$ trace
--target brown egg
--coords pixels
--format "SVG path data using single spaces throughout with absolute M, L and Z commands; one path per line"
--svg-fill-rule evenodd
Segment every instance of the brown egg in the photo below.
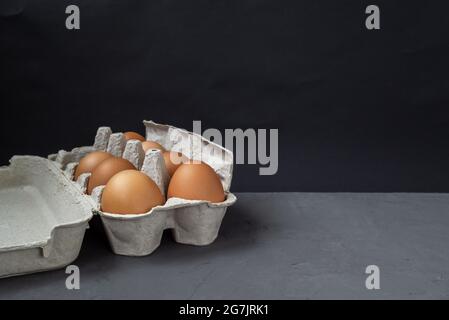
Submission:
M 126 170 L 137 170 L 132 163 L 125 159 L 116 157 L 111 158 L 107 159 L 100 163 L 92 172 L 88 185 L 87 190 L 87 194 L 91 194 L 93 189 L 98 186 L 105 185 L 109 180 L 113 176 L 117 173 Z
M 159 143 L 152 141 L 146 141 L 142 142 L 142 146 L 145 153 L 146 152 L 151 149 L 158 149 L 162 151 L 166 151 L 165 150 Z
M 196 162 L 189 161 L 189 162 L 182 164 L 175 172 L 170 181 L 168 189 L 168 198 L 174 197 L 192 200 L 204 200 L 216 203 L 224 201 L 225 196 L 222 184 L 219 177 L 210 166 L 202 162 Z
M 124 133 L 125 138 L 127 141 L 130 140 L 134 140 L 145 141 L 145 138 L 141 135 L 140 134 L 135 132 L 129 131 Z
M 106 152 L 100 151 L 96 151 L 91 153 L 90 153 L 82 158 L 76 168 L 74 175 L 74 180 L 76 181 L 81 174 L 88 173 L 92 172 L 93 169 L 103 161 L 111 157 L 112 157 L 112 155 Z
M 190 160 L 180 152 L 167 151 L 163 153 L 163 154 L 165 165 L 170 176 L 173 176 L 174 172 L 184 163 Z
M 136 170 L 126 170 L 118 173 L 112 177 L 106 185 L 102 195 L 101 206 L 103 212 L 119 214 L 141 214 L 149 212 L 153 207 L 164 204 L 165 200 L 155 182 L 145 174 Z

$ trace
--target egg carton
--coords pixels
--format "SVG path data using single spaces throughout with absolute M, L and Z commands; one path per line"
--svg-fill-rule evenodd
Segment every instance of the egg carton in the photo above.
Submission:
M 0 168 L 0 278 L 16 275 L 55 269 L 69 264 L 76 259 L 80 250 L 85 231 L 92 216 L 92 208 L 95 204 L 93 200 L 81 194 L 76 186 L 62 174 L 58 167 L 45 158 L 29 156 L 15 156 L 10 161 L 10 166 Z
M 236 197 L 229 191 L 232 179 L 233 157 L 231 152 L 193 133 L 170 126 L 157 124 L 150 121 L 145 121 L 147 139 L 158 142 L 168 150 L 184 152 L 189 158 L 206 162 L 216 171 L 220 178 L 226 193 L 226 199 L 221 203 L 211 203 L 204 201 L 191 201 L 172 197 L 162 206 L 155 207 L 149 213 L 138 215 L 118 215 L 101 212 L 100 207 L 101 196 L 104 186 L 96 187 L 90 197 L 84 193 L 90 174 L 81 175 L 76 182 L 71 180 L 76 165 L 82 157 L 93 151 L 102 150 L 129 160 L 139 169 L 154 180 L 165 196 L 167 187 L 168 177 L 160 151 L 151 150 L 144 155 L 140 142 L 134 141 L 126 142 L 121 133 L 112 133 L 111 129 L 106 127 L 99 128 L 93 146 L 81 147 L 51 155 L 47 159 L 34 156 L 14 156 L 10 161 L 10 166 L 0 167 L 0 278 L 61 268 L 73 262 L 78 256 L 88 223 L 94 214 L 98 214 L 102 219 L 113 250 L 117 254 L 140 256 L 149 254 L 155 250 L 160 243 L 162 233 L 166 229 L 172 229 L 175 240 L 181 243 L 197 245 L 207 245 L 214 241 L 217 236 L 226 208 L 236 202 Z
M 220 178 L 226 195 L 225 200 L 219 204 L 200 200 L 189 200 L 178 198 L 169 198 L 164 205 L 152 208 L 149 212 L 142 214 L 113 214 L 101 211 L 101 197 L 105 186 L 99 186 L 93 189 L 91 198 L 94 202 L 94 213 L 100 216 L 113 251 L 117 254 L 131 256 L 144 256 L 152 253 L 160 244 L 164 230 L 171 229 L 175 241 L 179 243 L 202 246 L 211 244 L 217 237 L 224 216 L 228 207 L 236 202 L 236 197 L 229 191 L 231 186 L 233 167 L 233 156 L 232 152 L 194 133 L 168 125 L 163 125 L 150 121 L 144 121 L 146 132 L 146 139 L 158 142 L 167 150 L 181 152 L 192 160 L 200 160 L 211 166 Z M 169 180 L 161 150 L 153 149 L 144 152 L 140 141 L 134 140 L 126 141 L 123 133 L 113 133 L 109 127 L 100 127 L 97 132 L 93 146 L 80 147 L 68 152 L 63 150 L 48 157 L 55 162 L 68 179 L 72 179 L 75 170 L 81 158 L 92 151 L 106 151 L 117 157 L 121 157 L 130 161 L 136 168 L 150 177 L 158 186 L 162 194 L 166 196 Z M 85 192 L 90 176 L 90 172 L 79 176 L 76 183 L 81 192 Z

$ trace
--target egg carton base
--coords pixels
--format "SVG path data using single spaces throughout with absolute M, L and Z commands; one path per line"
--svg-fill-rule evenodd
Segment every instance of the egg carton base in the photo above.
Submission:
M 232 152 L 191 132 L 168 125 L 163 125 L 150 121 L 144 121 L 146 132 L 146 139 L 158 142 L 167 150 L 180 151 L 188 150 L 187 154 L 193 159 L 202 160 L 212 167 L 220 178 L 226 195 L 225 201 L 218 203 L 212 203 L 204 201 L 195 201 L 177 198 L 170 198 L 164 205 L 153 208 L 150 212 L 138 215 L 105 213 L 100 211 L 101 205 L 101 198 L 104 186 L 98 186 L 92 190 L 92 200 L 96 203 L 95 210 L 100 216 L 113 252 L 120 255 L 137 256 L 144 256 L 150 254 L 159 247 L 163 233 L 166 229 L 172 229 L 173 237 L 177 243 L 201 246 L 209 245 L 217 238 L 221 223 L 228 207 L 235 203 L 237 197 L 228 191 L 232 182 L 233 164 L 233 156 Z M 140 141 L 125 141 L 123 133 L 113 133 L 109 127 L 100 127 L 97 132 L 93 146 L 78 147 L 70 151 L 60 151 L 48 158 L 56 162 L 67 178 L 72 179 L 78 162 L 85 155 L 95 150 L 106 151 L 115 156 L 124 158 L 130 161 L 137 169 L 146 174 L 157 184 L 165 197 L 168 186 L 168 178 L 161 150 L 150 150 L 144 153 Z M 87 189 L 90 173 L 80 175 L 75 183 L 83 192 Z
M 223 219 L 226 212 L 227 207 L 209 207 L 207 203 L 202 204 L 190 207 L 184 207 L 168 210 L 153 211 L 149 214 L 137 219 L 118 219 L 114 216 L 109 214 L 100 213 L 101 218 L 113 252 L 120 255 L 135 256 L 144 256 L 153 253 L 160 245 L 164 230 L 171 230 L 174 240 L 178 243 L 199 246 L 204 246 L 213 243 L 216 239 Z

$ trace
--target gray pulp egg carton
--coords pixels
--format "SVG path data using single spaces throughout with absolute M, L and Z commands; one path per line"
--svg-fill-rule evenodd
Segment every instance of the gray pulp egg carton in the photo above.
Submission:
M 90 198 L 95 202 L 94 212 L 100 216 L 113 251 L 116 254 L 132 256 L 142 256 L 150 254 L 160 245 L 163 231 L 171 228 L 175 241 L 179 243 L 201 246 L 211 244 L 217 237 L 223 218 L 228 207 L 235 203 L 236 197 L 229 191 L 232 179 L 233 165 L 233 156 L 232 152 L 203 138 L 199 135 L 167 125 L 157 124 L 151 121 L 143 121 L 146 128 L 146 139 L 158 142 L 167 150 L 182 152 L 192 160 L 201 160 L 211 166 L 219 176 L 226 194 L 225 200 L 220 203 L 211 203 L 206 201 L 188 200 L 177 198 L 170 198 L 164 205 L 156 207 L 144 214 L 113 214 L 101 211 L 100 203 L 104 186 L 95 187 Z M 130 161 L 138 169 L 149 176 L 158 186 L 164 196 L 166 196 L 169 180 L 161 150 L 148 150 L 146 155 L 142 148 L 141 142 L 136 140 L 126 141 L 122 133 L 113 133 L 109 127 L 99 127 L 93 146 L 76 148 L 69 152 L 61 150 L 58 154 L 50 155 L 49 159 L 55 162 L 68 178 L 72 178 L 76 167 L 80 159 L 85 155 L 93 151 L 106 151 L 117 157 L 122 157 Z M 86 191 L 90 173 L 80 175 L 76 182 L 81 191 Z
M 63 175 L 58 167 L 52 162 L 44 158 L 29 156 L 15 156 L 10 161 L 10 166 L 0 168 L 0 278 L 16 275 L 48 270 L 59 268 L 67 265 L 76 259 L 80 250 L 85 231 L 92 216 L 92 208 L 95 204 L 93 200 L 81 194 L 79 188 Z
M 99 127 L 93 146 L 81 147 L 51 155 L 47 159 L 34 156 L 14 156 L 10 161 L 10 166 L 0 167 L 0 278 L 61 268 L 73 262 L 78 256 L 88 223 L 94 214 L 98 214 L 102 220 L 113 251 L 122 255 L 141 256 L 150 254 L 159 246 L 164 229 L 172 229 L 175 240 L 180 243 L 196 245 L 208 245 L 215 240 L 227 208 L 236 201 L 236 197 L 229 192 L 233 169 L 233 153 L 211 142 L 196 134 L 167 125 L 162 125 L 149 121 L 144 121 L 147 139 L 158 142 L 168 150 L 184 152 L 191 159 L 204 161 L 214 169 L 220 178 L 226 193 L 226 199 L 221 203 L 214 203 L 171 198 L 164 205 L 153 208 L 150 212 L 138 215 L 118 215 L 100 211 L 100 200 L 104 186 L 95 188 L 91 196 L 84 194 L 90 174 L 81 175 L 77 181 L 72 181 L 72 177 L 77 164 L 82 157 L 93 151 L 102 150 L 127 159 L 156 182 L 161 191 L 165 196 L 169 179 L 161 153 L 157 150 L 149 150 L 145 155 L 139 141 L 125 141 L 122 133 L 113 133 L 109 127 Z

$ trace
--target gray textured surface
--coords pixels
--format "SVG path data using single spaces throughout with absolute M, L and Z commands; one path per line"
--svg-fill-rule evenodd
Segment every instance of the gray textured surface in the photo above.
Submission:
M 175 244 L 168 233 L 158 250 L 150 256 L 137 258 L 112 255 L 98 219 L 94 219 L 92 228 L 88 230 L 81 254 L 76 263 L 81 269 L 81 291 L 65 290 L 65 272 L 61 270 L 0 280 L 0 298 L 94 298 L 217 299 L 240 299 L 367 298 L 449 298 L 449 194 L 328 194 L 294 193 L 262 194 L 240 193 L 238 201 L 225 217 L 219 237 L 215 243 L 204 248 Z M 381 272 L 381 289 L 377 291 L 365 290 L 365 267 L 371 264 L 379 265 Z

